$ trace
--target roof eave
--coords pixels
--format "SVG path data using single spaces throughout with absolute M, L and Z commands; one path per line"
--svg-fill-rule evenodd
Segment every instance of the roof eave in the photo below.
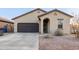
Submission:
M 53 9 L 55 10 L 50 11 L 45 14 L 43 14 L 37 17 L 39 17 L 39 18 L 52 12 L 57 11 L 62 13 L 66 15 L 71 17 L 71 18 L 75 16 L 73 16 L 68 14 L 57 9 Z
M 28 12 L 16 17 L 12 18 L 12 20 L 14 20 L 20 17 L 33 12 L 37 10 L 40 10 L 46 13 L 46 11 L 41 9 L 42 8 L 38 8 L 33 10 L 29 12 Z

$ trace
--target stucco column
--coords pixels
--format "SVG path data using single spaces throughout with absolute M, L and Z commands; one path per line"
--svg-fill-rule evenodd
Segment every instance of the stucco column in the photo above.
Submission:
M 14 32 L 17 32 L 17 23 L 15 21 L 14 26 Z
M 43 34 L 43 20 L 41 20 L 41 34 Z

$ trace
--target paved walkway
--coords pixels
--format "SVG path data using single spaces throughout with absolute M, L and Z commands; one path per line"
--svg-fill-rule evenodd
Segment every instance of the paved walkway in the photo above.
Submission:
M 39 34 L 37 33 L 7 33 L 9 34 L 5 34 L 5 35 L 0 37 L 0 50 L 33 50 L 38 49 L 38 42 Z

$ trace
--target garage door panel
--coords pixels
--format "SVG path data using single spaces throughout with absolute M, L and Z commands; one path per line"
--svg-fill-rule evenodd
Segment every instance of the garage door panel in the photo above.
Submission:
M 37 23 L 19 23 L 18 26 L 18 32 L 39 32 L 39 24 Z

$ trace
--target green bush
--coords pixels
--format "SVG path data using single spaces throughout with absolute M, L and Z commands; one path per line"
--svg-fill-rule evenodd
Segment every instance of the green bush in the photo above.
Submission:
M 62 29 L 57 29 L 54 34 L 56 35 L 54 36 L 63 36 L 64 34 Z

